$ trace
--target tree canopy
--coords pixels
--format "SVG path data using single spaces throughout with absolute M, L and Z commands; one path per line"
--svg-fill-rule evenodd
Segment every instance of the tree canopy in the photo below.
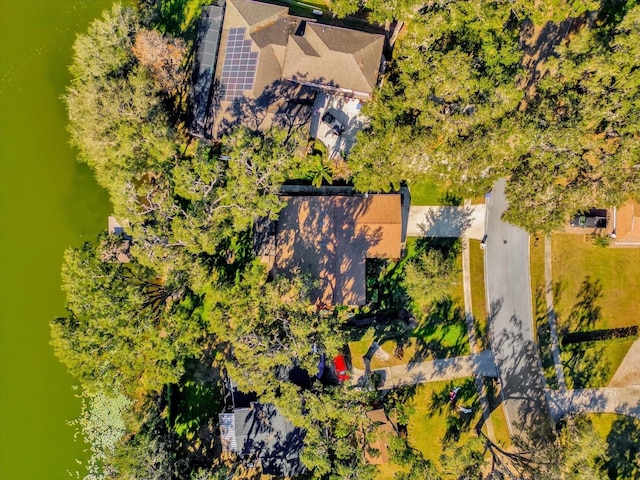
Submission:
M 308 302 L 313 280 L 303 276 L 270 275 L 253 253 L 253 226 L 257 218 L 276 219 L 282 206 L 281 186 L 290 180 L 332 183 L 333 166 L 320 150 L 305 154 L 305 130 L 233 128 L 215 143 L 196 140 L 185 130 L 184 115 L 192 56 L 192 2 L 183 6 L 162 2 L 157 10 L 143 0 L 135 7 L 116 4 L 76 39 L 66 102 L 71 142 L 108 192 L 126 234 L 103 233 L 94 241 L 66 250 L 61 274 L 67 313 L 51 322 L 53 350 L 82 385 L 85 404 L 78 425 L 93 445 L 89 478 L 233 478 L 241 475 L 237 457 L 212 461 L 216 416 L 199 404 L 221 408 L 223 398 L 214 398 L 225 371 L 239 388 L 277 406 L 293 424 L 306 430 L 303 458 L 310 479 L 373 479 L 377 471 L 362 458 L 373 427 L 364 412 L 381 398 L 377 393 L 312 381 L 322 354 L 327 362 L 342 349 L 348 338 L 340 313 L 319 311 Z M 640 198 L 640 74 L 640 7 L 633 2 L 544 0 L 535 4 L 524 0 L 460 0 L 445 2 L 331 0 L 330 9 L 340 17 L 360 11 L 376 22 L 404 24 L 381 86 L 363 109 L 370 121 L 346 159 L 351 176 L 346 180 L 362 191 L 389 191 L 427 179 L 466 197 L 486 192 L 497 178 L 507 177 L 508 220 L 531 231 L 551 231 L 559 227 L 569 213 L 599 205 L 618 205 L 629 197 Z M 523 472 L 579 479 L 579 472 L 600 473 L 603 447 L 588 424 L 577 420 L 556 433 L 544 431 L 521 448 L 543 452 L 519 457 Z M 454 260 L 431 248 L 405 264 L 398 295 L 439 301 L 456 276 Z M 544 61 L 539 79 L 526 66 L 523 29 L 548 22 L 569 21 L 571 32 Z M 402 469 L 395 478 L 439 478 L 434 466 L 400 437 L 389 446 Z M 474 475 L 483 461 L 479 442 L 443 451 L 449 474 Z M 287 382 L 287 372 L 295 366 L 310 374 L 308 387 Z
M 522 29 L 531 19 L 540 20 L 524 2 L 466 0 L 441 4 L 427 4 L 413 14 L 407 28 L 395 46 L 393 62 L 382 86 L 364 110 L 371 120 L 370 127 L 361 134 L 348 159 L 355 186 L 362 191 L 398 189 L 402 182 L 432 181 L 466 197 L 486 193 L 497 178 L 508 177 L 507 193 L 510 203 L 506 219 L 531 231 L 556 231 L 570 214 L 598 206 L 617 206 L 629 198 L 639 198 L 637 112 L 639 90 L 636 78 L 637 63 L 638 7 L 622 2 L 606 3 L 599 12 L 588 13 L 594 2 L 548 2 L 552 20 L 580 15 L 571 21 L 578 33 L 559 43 L 554 53 L 546 59 L 541 79 L 529 78 L 537 73 L 523 69 Z M 527 89 L 532 80 L 535 89 Z

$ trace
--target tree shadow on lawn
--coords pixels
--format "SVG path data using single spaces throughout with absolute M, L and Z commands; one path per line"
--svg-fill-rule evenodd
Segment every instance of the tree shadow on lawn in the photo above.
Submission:
M 404 265 L 411 257 L 408 256 L 398 262 L 394 262 L 381 259 L 366 259 L 366 294 L 370 307 L 371 312 L 398 311 L 410 307 L 410 299 L 403 284 L 404 274 Z
M 563 335 L 571 331 L 580 331 L 593 329 L 599 321 L 601 317 L 601 307 L 595 303 L 601 298 L 603 289 L 600 279 L 593 280 L 587 275 L 584 279 L 576 296 L 577 302 L 574 304 L 566 318 L 559 333 Z M 553 288 L 554 294 L 554 304 L 558 304 L 562 294 L 566 287 L 562 280 L 555 283 Z M 560 319 L 556 311 L 556 316 L 560 325 Z
M 177 461 L 187 461 L 189 465 L 199 465 L 205 467 L 211 464 L 219 453 L 219 437 L 217 433 L 217 414 L 222 411 L 223 404 L 221 380 L 218 371 L 212 366 L 210 361 L 214 352 L 209 350 L 202 361 L 193 360 L 187 364 L 185 374 L 178 385 L 173 385 L 168 394 L 171 406 L 167 422 L 175 436 Z
M 387 352 L 402 361 L 405 357 L 405 351 L 412 349 L 412 356 L 405 361 L 409 365 L 429 360 L 449 358 L 469 354 L 467 333 L 463 309 L 450 298 L 435 303 L 423 320 L 416 325 L 414 318 L 407 312 L 396 315 L 392 321 L 382 322 L 376 322 L 368 328 L 350 329 L 349 338 L 352 342 L 360 341 L 370 333 L 371 341 L 381 346 L 386 342 L 393 342 L 395 350 Z M 368 358 L 372 359 L 373 355 L 377 349 L 369 349 Z
M 443 300 L 434 303 L 425 317 L 411 335 L 415 340 L 416 344 L 414 354 L 409 363 L 418 363 L 430 358 L 448 358 L 468 354 L 468 341 L 465 320 L 464 310 L 449 297 Z
M 594 342 L 583 342 L 564 346 L 562 350 L 569 359 L 563 360 L 563 365 L 567 379 L 567 387 L 577 389 L 585 388 L 604 387 L 610 377 L 611 365 L 604 354 L 605 350 L 605 346 L 599 346 Z
M 563 345 L 562 337 L 566 336 L 571 332 L 593 330 L 600 320 L 601 316 L 601 308 L 597 303 L 601 297 L 603 288 L 600 279 L 593 280 L 587 275 L 582 282 L 576 297 L 576 302 L 567 316 L 559 332 L 562 355 L 567 359 L 562 361 L 569 388 L 586 388 L 605 385 L 610 373 L 611 365 L 603 355 L 605 348 L 591 341 Z M 554 303 L 559 301 L 565 286 L 558 281 L 554 286 Z M 560 320 L 557 316 L 559 325 Z
M 461 252 L 462 245 L 459 238 L 437 237 L 419 237 L 416 242 L 416 251 L 415 256 L 429 249 L 433 249 L 440 250 L 445 257 L 454 256 Z
M 435 249 L 441 251 L 445 257 L 457 256 L 461 249 L 460 239 L 455 238 L 421 238 L 416 241 L 415 246 L 404 258 L 397 262 L 381 259 L 366 259 L 366 294 L 369 307 L 369 312 L 374 313 L 389 311 L 399 311 L 403 309 L 412 310 L 411 300 L 403 284 L 404 276 L 404 267 L 406 263 L 417 257 L 429 249 Z M 417 315 L 417 311 L 412 314 Z
M 429 358 L 446 358 L 466 353 L 467 342 L 464 309 L 450 297 L 434 302 L 427 313 L 412 311 L 412 301 L 403 284 L 405 263 L 428 249 L 438 249 L 446 256 L 457 255 L 461 246 L 458 238 L 422 238 L 417 241 L 413 250 L 399 262 L 377 259 L 368 259 L 366 263 L 367 275 L 367 299 L 369 303 L 367 309 L 358 315 L 362 321 L 367 316 L 371 317 L 371 322 L 367 322 L 367 327 L 350 329 L 349 338 L 351 342 L 361 341 L 372 329 L 371 341 L 381 345 L 385 342 L 395 342 L 394 351 L 388 352 L 400 360 L 404 359 L 405 351 L 415 346 L 415 352 L 409 362 L 419 362 Z
M 608 477 L 612 479 L 625 479 L 638 478 L 640 475 L 640 456 L 638 453 L 638 445 L 640 445 L 640 423 L 636 420 L 630 417 L 621 417 L 613 422 L 610 432 L 607 437 L 607 455 L 610 459 L 607 463 Z
M 478 400 L 474 378 L 467 378 L 467 379 L 448 382 L 441 390 L 432 392 L 428 412 L 429 417 L 436 415 L 446 415 L 446 430 L 442 442 L 443 445 L 451 442 L 457 442 L 461 434 L 470 430 L 478 407 Z M 458 410 L 459 407 L 467 408 L 473 410 L 469 413 L 464 413 Z M 455 388 L 459 388 L 453 401 L 451 399 L 451 394 Z
M 568 317 L 568 322 L 570 330 L 584 330 L 593 329 L 601 316 L 601 307 L 595 304 L 602 295 L 602 286 L 600 280 L 591 281 L 590 277 L 586 276 L 577 295 L 578 301 L 573 307 Z

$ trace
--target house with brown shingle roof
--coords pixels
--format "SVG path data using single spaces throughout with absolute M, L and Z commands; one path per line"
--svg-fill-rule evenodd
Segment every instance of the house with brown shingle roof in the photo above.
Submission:
M 365 447 L 364 455 L 365 459 L 369 464 L 376 465 L 381 465 L 389 462 L 388 444 L 389 438 L 396 435 L 396 428 L 387 416 L 383 409 L 378 409 L 366 412 L 366 416 L 374 426 L 373 439 Z
M 383 59 L 384 36 L 340 27 L 318 24 L 315 20 L 291 15 L 286 7 L 249 0 L 227 0 L 224 4 L 224 19 L 216 47 L 217 53 L 212 85 L 211 106 L 213 116 L 211 137 L 217 137 L 227 128 L 244 122 L 244 117 L 251 117 L 250 127 L 265 128 L 274 123 L 285 123 L 280 117 L 293 114 L 305 121 L 310 121 L 314 94 L 319 91 L 367 100 L 376 86 Z M 308 108 L 294 108 L 301 105 Z
M 402 252 L 402 210 L 400 194 L 372 194 L 368 195 L 302 196 L 284 196 L 287 204 L 280 212 L 275 231 L 275 252 L 272 272 L 276 275 L 308 275 L 317 281 L 317 288 L 312 292 L 310 301 L 318 300 L 324 305 L 364 305 L 366 301 L 366 258 L 400 259 Z
M 615 240 L 612 245 L 622 247 L 640 247 L 640 202 L 630 200 L 615 210 L 614 218 Z

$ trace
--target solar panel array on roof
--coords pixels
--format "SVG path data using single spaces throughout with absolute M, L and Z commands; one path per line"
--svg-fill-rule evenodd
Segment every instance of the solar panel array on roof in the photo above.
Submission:
M 245 90 L 253 90 L 258 58 L 258 52 L 251 52 L 252 39 L 245 39 L 246 28 L 230 28 L 228 35 L 224 64 L 221 76 L 221 82 L 224 86 L 225 95 L 224 100 L 231 101 L 238 97 L 243 96 Z

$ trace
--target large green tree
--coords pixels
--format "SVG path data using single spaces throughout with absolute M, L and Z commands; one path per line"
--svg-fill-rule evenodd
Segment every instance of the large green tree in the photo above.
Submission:
M 326 386 L 316 385 L 314 389 L 302 391 L 289 385 L 284 387 L 282 395 L 274 400 L 277 405 L 291 420 L 296 425 L 305 429 L 304 449 L 301 455 L 302 462 L 309 471 L 309 478 L 320 480 L 374 480 L 377 471 L 375 467 L 365 462 L 364 452 L 367 447 L 367 441 L 373 430 L 373 426 L 366 415 L 369 394 L 360 390 L 346 389 L 341 386 Z
M 176 148 L 173 131 L 169 125 L 161 92 L 148 69 L 139 64 L 132 52 L 136 34 L 140 28 L 137 14 L 132 8 L 116 4 L 100 18 L 93 22 L 86 34 L 79 35 L 74 45 L 73 63 L 70 68 L 72 79 L 64 98 L 67 106 L 72 144 L 78 148 L 80 158 L 95 170 L 97 181 L 115 197 L 126 181 L 139 181 L 146 172 L 158 170 L 174 159 Z
M 583 26 L 568 42 L 557 49 L 558 58 L 549 61 L 551 71 L 538 83 L 536 95 L 527 103 L 526 115 L 527 123 L 523 128 L 530 130 L 535 140 L 514 170 L 507 189 L 510 207 L 506 218 L 532 231 L 539 230 L 550 231 L 558 228 L 570 213 L 599 206 L 621 205 L 628 197 L 640 198 L 640 83 L 638 72 L 640 53 L 640 5 L 626 10 L 622 7 L 622 21 L 605 16 L 599 22 Z
M 348 159 L 356 187 L 362 190 L 387 190 L 397 187 L 401 180 L 411 181 L 429 177 L 465 193 L 473 193 L 487 189 L 495 178 L 505 173 L 508 162 L 519 153 L 520 142 L 513 118 L 523 95 L 515 86 L 515 79 L 520 73 L 521 52 L 518 47 L 518 29 L 507 25 L 510 13 L 510 2 L 470 0 L 443 4 L 427 4 L 411 22 L 405 36 L 397 43 L 391 70 L 385 83 L 365 110 L 371 121 L 370 129 L 358 135 L 358 140 Z
M 152 271 L 133 262 L 128 264 L 102 261 L 102 242 L 97 245 L 87 242 L 82 247 L 69 249 L 65 253 L 62 274 L 63 289 L 66 293 L 68 316 L 52 321 L 52 343 L 57 356 L 66 364 L 70 372 L 79 379 L 83 387 L 94 394 L 101 391 L 116 394 L 122 391 L 139 396 L 149 392 L 160 392 L 165 384 L 177 382 L 183 372 L 185 359 L 199 354 L 204 329 L 199 320 L 198 299 L 185 289 L 170 290 Z
M 288 279 L 280 276 L 273 281 L 267 281 L 266 269 L 261 263 L 253 263 L 236 281 L 234 285 L 225 289 L 219 287 L 208 295 L 208 305 L 210 312 L 211 329 L 228 347 L 228 360 L 227 367 L 233 379 L 242 391 L 253 392 L 263 396 L 274 393 L 280 387 L 282 370 L 298 365 L 313 375 L 317 370 L 319 357 L 313 350 L 326 352 L 328 357 L 332 358 L 344 341 L 334 316 L 319 316 L 310 304 L 308 293 L 308 280 L 300 278 Z

